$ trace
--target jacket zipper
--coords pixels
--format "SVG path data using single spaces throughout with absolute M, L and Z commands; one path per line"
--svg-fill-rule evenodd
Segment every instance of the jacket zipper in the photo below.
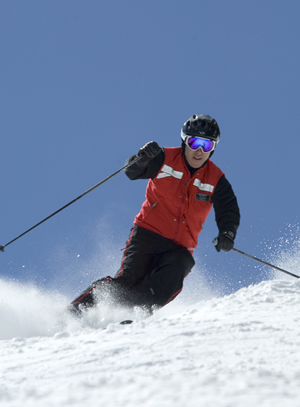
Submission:
M 176 220 L 177 222 L 177 224 L 174 236 L 174 240 L 175 240 L 178 234 L 180 223 L 181 214 L 183 205 L 185 200 L 187 196 L 187 190 L 186 190 L 182 197 L 181 204 L 178 211 Z M 190 180 L 186 182 L 185 181 L 184 186 L 187 186 L 190 181 Z

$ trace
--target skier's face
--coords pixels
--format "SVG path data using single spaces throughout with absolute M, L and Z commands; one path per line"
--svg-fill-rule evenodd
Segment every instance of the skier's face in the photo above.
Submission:
M 199 168 L 208 160 L 211 153 L 210 152 L 206 153 L 203 153 L 201 149 L 199 149 L 196 151 L 191 150 L 191 149 L 186 147 L 185 150 L 185 157 L 189 165 L 193 168 Z

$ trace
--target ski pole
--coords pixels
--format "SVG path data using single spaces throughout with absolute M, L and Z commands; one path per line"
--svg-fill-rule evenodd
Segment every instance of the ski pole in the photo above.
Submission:
M 3 246 L 0 245 L 0 251 L 4 252 L 5 247 L 6 247 L 17 240 L 43 223 L 66 208 L 80 199 L 113 177 L 119 173 L 137 162 L 141 157 L 142 156 L 138 156 L 130 162 L 115 172 L 98 183 L 73 200 L 56 211 L 47 217 L 30 228 L 9 242 Z
M 300 276 L 297 275 L 285 270 L 278 267 L 269 263 L 259 259 L 255 257 L 237 249 L 233 248 L 232 250 L 238 253 L 250 258 L 259 262 L 270 267 L 285 273 L 296 278 L 300 278 Z

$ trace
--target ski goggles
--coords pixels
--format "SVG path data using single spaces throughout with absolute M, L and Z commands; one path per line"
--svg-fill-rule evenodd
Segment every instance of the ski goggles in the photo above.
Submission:
M 191 150 L 196 151 L 199 149 L 201 149 L 203 153 L 207 153 L 212 152 L 215 148 L 217 143 L 214 141 L 207 139 L 196 137 L 190 136 L 186 136 L 185 141 L 185 143 Z

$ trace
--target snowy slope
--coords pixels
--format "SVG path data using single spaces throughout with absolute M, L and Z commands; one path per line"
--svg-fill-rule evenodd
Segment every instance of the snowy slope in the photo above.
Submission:
M 83 406 L 127 407 L 138 406 L 148 407 L 251 406 L 300 406 L 300 324 L 300 280 L 273 280 L 245 288 L 229 296 L 214 298 L 189 306 L 171 304 L 151 318 L 126 326 L 113 323 L 104 330 L 99 328 L 100 322 L 96 315 L 83 326 L 70 320 L 62 320 L 61 298 L 39 291 L 35 288 L 19 287 L 15 284 L 1 281 L 0 320 L 1 324 L 0 345 L 0 407 L 13 406 Z

